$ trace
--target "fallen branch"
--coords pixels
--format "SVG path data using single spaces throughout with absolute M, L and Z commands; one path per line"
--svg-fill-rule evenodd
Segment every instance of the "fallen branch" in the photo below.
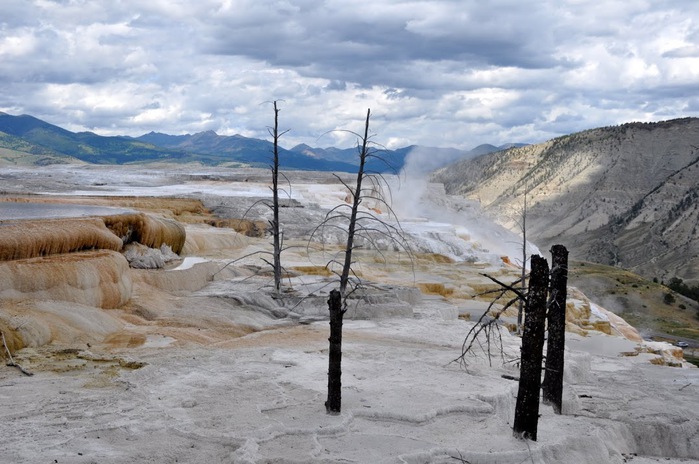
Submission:
M 15 367 L 19 369 L 22 373 L 28 376 L 33 376 L 34 374 L 32 372 L 28 371 L 22 367 L 18 364 L 14 362 L 10 351 L 7 345 L 5 337 L 4 332 L 0 331 L 0 335 L 1 335 L 4 347 L 9 358 L 9 361 L 5 364 L 10 367 Z
M 513 299 L 508 302 L 492 316 L 488 316 L 494 305 L 507 291 L 507 289 L 500 289 L 500 295 L 492 301 L 473 327 L 469 331 L 466 336 L 462 345 L 462 354 L 451 362 L 459 362 L 462 367 L 466 367 L 466 354 L 471 353 L 476 342 L 483 352 L 487 354 L 490 366 L 492 366 L 491 353 L 491 334 L 492 330 L 496 330 L 500 344 L 500 352 L 504 362 L 504 353 L 502 339 L 499 324 L 499 319 L 502 314 L 518 300 L 518 297 Z M 486 336 L 486 346 L 485 348 L 479 338 L 481 332 Z
M 464 459 L 462 453 L 458 450 L 456 451 L 459 453 L 459 457 L 453 456 L 450 455 L 449 457 L 462 463 L 463 464 L 471 464 L 471 462 Z
M 521 300 L 526 301 L 526 295 L 520 290 L 513 286 L 521 282 L 521 278 L 517 280 L 510 285 L 508 285 L 489 275 L 481 272 L 481 275 L 489 279 L 508 291 L 510 291 L 517 295 Z

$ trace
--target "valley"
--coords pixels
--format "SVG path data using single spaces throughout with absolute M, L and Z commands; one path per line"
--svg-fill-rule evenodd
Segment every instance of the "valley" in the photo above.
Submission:
M 444 183 L 448 193 L 463 195 L 479 202 L 493 220 L 517 230 L 526 195 L 527 229 L 529 239 L 545 249 L 556 243 L 566 243 L 574 258 L 628 269 L 649 279 L 668 280 L 675 276 L 692 283 L 699 280 L 699 146 L 699 119 L 687 118 L 655 123 L 632 123 L 580 132 L 535 145 L 516 148 L 462 161 L 437 172 L 432 179 Z

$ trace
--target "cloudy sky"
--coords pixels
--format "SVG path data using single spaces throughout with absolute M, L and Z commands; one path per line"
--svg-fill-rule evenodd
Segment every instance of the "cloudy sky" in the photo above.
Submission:
M 73 131 L 90 130 L 102 135 L 139 135 L 151 131 L 179 134 L 213 130 L 221 134 L 266 138 L 273 116 L 269 100 L 280 100 L 282 129 L 290 129 L 281 144 L 287 148 L 301 142 L 316 146 L 350 146 L 355 140 L 345 132 L 326 132 L 336 129 L 360 130 L 367 108 L 372 108 L 374 140 L 391 148 L 415 144 L 469 149 L 481 143 L 534 142 L 589 128 L 632 121 L 652 121 L 699 115 L 699 0 L 687 0 L 155 0 L 2 0 L 0 15 L 0 110 L 12 114 L 30 114 Z

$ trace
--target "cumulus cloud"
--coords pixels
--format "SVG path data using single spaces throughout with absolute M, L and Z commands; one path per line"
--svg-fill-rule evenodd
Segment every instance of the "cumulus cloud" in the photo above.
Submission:
M 536 142 L 574 131 L 635 120 L 647 121 L 697 115 L 699 71 L 699 3 L 694 0 L 610 0 L 601 5 L 591 0 L 495 0 L 488 2 L 437 0 L 322 0 L 199 0 L 95 2 L 80 0 L 5 0 L 0 25 L 0 111 L 31 114 L 72 130 L 90 130 L 107 135 L 138 135 L 153 130 L 177 134 L 206 130 L 264 138 L 271 118 L 268 100 L 282 100 L 281 124 L 290 129 L 282 143 L 329 146 L 354 143 L 331 129 L 358 129 L 369 106 L 375 114 L 372 127 L 379 141 L 393 148 L 414 144 L 469 149 L 482 143 Z

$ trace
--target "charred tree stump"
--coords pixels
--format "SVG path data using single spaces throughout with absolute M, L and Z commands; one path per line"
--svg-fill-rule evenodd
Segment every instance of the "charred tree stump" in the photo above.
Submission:
M 544 404 L 551 404 L 556 414 L 561 414 L 563 385 L 565 337 L 565 326 L 568 268 L 568 251 L 563 245 L 554 245 L 551 250 L 552 262 L 549 304 L 547 317 L 548 325 L 548 334 L 545 373 L 542 388 Z
M 330 294 L 328 302 L 330 315 L 329 359 L 328 382 L 328 395 L 325 404 L 327 413 L 335 415 L 340 414 L 341 410 L 341 370 L 342 348 L 342 328 L 344 311 L 342 308 L 341 292 L 337 290 L 332 290 Z
M 531 269 L 521 351 L 521 367 L 513 430 L 515 437 L 536 441 L 538 423 L 543 347 L 544 341 L 546 309 L 549 277 L 548 262 L 543 258 L 536 255 L 531 257 Z

